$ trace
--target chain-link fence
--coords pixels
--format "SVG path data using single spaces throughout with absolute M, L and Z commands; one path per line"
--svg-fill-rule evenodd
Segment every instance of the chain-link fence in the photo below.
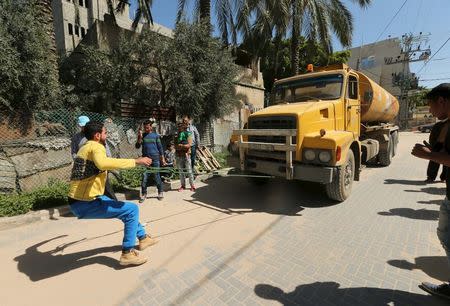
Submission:
M 0 114 L 0 193 L 24 192 L 32 190 L 46 184 L 50 180 L 68 181 L 70 176 L 72 164 L 71 147 L 71 138 L 80 130 L 77 124 L 77 118 L 82 115 L 88 116 L 91 121 L 104 122 L 108 132 L 107 141 L 113 157 L 122 158 L 135 158 L 141 155 L 141 150 L 135 148 L 138 127 L 142 123 L 142 119 L 112 117 L 102 114 L 87 112 L 78 112 L 61 109 L 53 111 L 43 111 L 34 114 L 25 131 L 23 122 L 16 120 L 12 121 L 7 114 Z M 171 140 L 176 131 L 176 123 L 169 121 L 157 121 L 157 131 L 162 135 L 163 145 Z

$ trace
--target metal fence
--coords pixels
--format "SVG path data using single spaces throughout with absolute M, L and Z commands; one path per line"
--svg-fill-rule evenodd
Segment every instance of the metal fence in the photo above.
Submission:
M 141 155 L 141 150 L 135 148 L 138 127 L 142 123 L 142 119 L 111 117 L 98 113 L 70 111 L 63 109 L 52 111 L 44 111 L 35 113 L 25 131 L 23 122 L 9 120 L 9 114 L 0 114 L 0 192 L 5 193 L 30 191 L 45 184 L 50 180 L 69 181 L 72 164 L 71 147 L 71 137 L 79 131 L 77 123 L 77 118 L 82 115 L 88 116 L 91 121 L 104 122 L 108 132 L 107 141 L 113 157 L 122 158 L 135 158 Z M 161 134 L 164 145 L 172 139 L 176 131 L 176 123 L 169 121 L 157 121 L 158 126 L 157 130 Z

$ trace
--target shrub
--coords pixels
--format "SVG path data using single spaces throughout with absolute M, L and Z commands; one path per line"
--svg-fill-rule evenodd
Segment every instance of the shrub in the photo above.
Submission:
M 0 195 L 0 217 L 9 216 L 13 216 L 27 213 L 31 210 L 36 210 L 64 205 L 68 205 L 67 196 L 70 186 L 66 183 L 58 180 L 52 179 L 46 185 L 38 188 L 30 192 L 20 194 Z

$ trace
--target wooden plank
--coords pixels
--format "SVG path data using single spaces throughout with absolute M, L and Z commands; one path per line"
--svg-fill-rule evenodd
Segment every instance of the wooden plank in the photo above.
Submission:
M 232 134 L 239 135 L 262 136 L 296 136 L 298 130 L 294 129 L 243 129 L 241 130 L 234 130 Z
M 209 149 L 204 146 L 203 146 L 201 147 L 200 148 L 201 152 L 210 160 L 215 167 L 215 168 L 219 169 L 221 167 L 220 163 L 216 160 L 214 156 Z

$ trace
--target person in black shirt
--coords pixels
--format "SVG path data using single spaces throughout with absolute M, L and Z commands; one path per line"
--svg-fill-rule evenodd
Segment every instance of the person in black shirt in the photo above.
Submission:
M 440 152 L 444 150 L 444 142 L 448 128 L 449 121 L 447 119 L 447 114 L 445 108 L 438 106 L 430 110 L 435 117 L 441 121 L 435 123 L 431 131 L 429 138 L 429 143 L 432 150 L 436 152 Z M 427 169 L 427 176 L 426 183 L 431 183 L 435 181 L 441 165 L 430 160 Z M 440 181 L 445 181 L 447 174 L 448 168 L 444 165 L 440 177 Z
M 446 180 L 446 197 L 440 206 L 438 226 L 437 231 L 437 235 L 445 251 L 450 263 L 450 183 L 450 179 L 447 175 Z M 429 144 L 416 144 L 413 148 L 411 154 L 419 158 L 426 159 L 445 166 L 450 167 L 450 133 L 446 133 L 444 140 L 443 151 L 437 152 L 433 150 Z M 450 115 L 450 83 L 443 83 L 432 89 L 425 97 L 428 101 L 431 114 L 441 108 L 447 115 L 447 119 Z M 428 293 L 445 298 L 450 299 L 450 283 L 445 283 L 438 285 L 432 284 L 424 281 L 419 287 Z

